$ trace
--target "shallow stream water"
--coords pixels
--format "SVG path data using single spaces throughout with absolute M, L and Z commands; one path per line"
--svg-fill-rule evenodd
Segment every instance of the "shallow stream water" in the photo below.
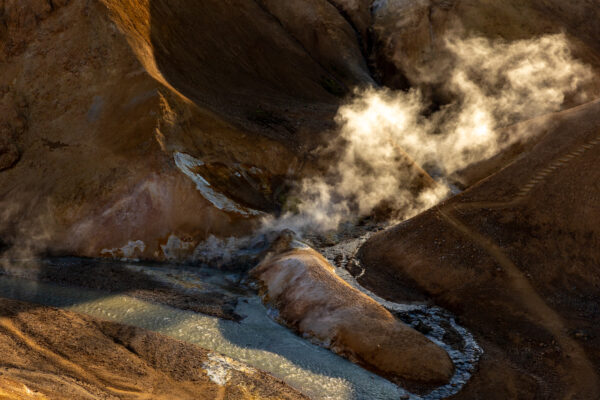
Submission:
M 139 299 L 124 293 L 113 293 L 36 281 L 31 279 L 2 275 L 0 279 L 0 296 L 64 309 L 157 332 L 225 355 L 271 374 L 314 399 L 436 399 L 444 398 L 458 391 L 467 380 L 481 352 L 468 332 L 456 325 L 451 317 L 440 310 L 424 306 L 384 304 L 408 323 L 427 324 L 430 330 L 428 336 L 447 350 L 457 367 L 457 371 L 450 384 L 437 389 L 424 396 L 414 395 L 385 379 L 362 368 L 308 341 L 275 322 L 270 316 L 271 310 L 266 309 L 258 296 L 248 289 L 227 293 L 237 297 L 236 313 L 243 318 L 238 322 L 222 319 Z M 218 270 L 213 270 L 160 266 L 146 266 L 139 264 L 122 264 L 127 271 L 146 275 L 189 293 L 219 290 L 229 291 L 232 283 L 241 277 Z M 444 337 L 448 328 L 463 338 L 460 347 L 444 344 Z

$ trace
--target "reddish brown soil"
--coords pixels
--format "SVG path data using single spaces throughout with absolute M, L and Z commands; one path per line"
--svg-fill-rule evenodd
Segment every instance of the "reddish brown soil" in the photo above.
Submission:
M 440 45 L 448 33 L 458 31 L 512 40 L 565 31 L 577 57 L 600 68 L 600 7 L 597 0 L 453 0 L 418 1 L 402 20 L 373 21 L 368 0 L 180 0 L 0 0 L 0 248 L 11 247 L 16 258 L 44 251 L 92 257 L 141 239 L 146 246 L 134 256 L 165 261 L 163 246 L 172 233 L 192 248 L 212 234 L 223 237 L 249 233 L 258 221 L 216 208 L 174 164 L 173 152 L 185 152 L 205 162 L 200 172 L 219 190 L 244 205 L 270 211 L 279 209 L 288 183 L 332 161 L 309 156 L 312 149 L 331 138 L 336 110 L 352 87 L 375 81 L 406 88 L 420 64 L 438 60 Z M 497 157 L 459 173 L 467 192 L 369 241 L 360 253 L 367 270 L 362 283 L 392 300 L 429 298 L 455 312 L 487 350 L 475 376 L 458 398 L 556 398 L 597 399 L 600 362 L 600 273 L 600 151 L 598 143 L 600 106 L 598 102 L 551 116 L 535 141 L 520 143 Z M 6 369 L 0 377 L 1 397 L 29 396 L 22 384 L 53 397 L 115 396 L 114 390 L 137 390 L 141 397 L 226 396 L 200 377 L 200 383 L 169 384 L 190 377 L 176 374 L 165 359 L 150 362 L 146 347 L 130 353 L 110 338 L 105 324 L 67 313 L 1 301 L 10 316 L 2 320 L 2 345 Z M 189 355 L 199 351 L 146 333 L 138 333 L 167 353 L 181 345 Z M 270 396 L 260 383 L 256 397 Z M 280 384 L 263 378 L 277 392 Z M 108 350 L 93 348 L 99 339 Z M 184 365 L 196 365 L 181 355 Z M 599 90 L 597 78 L 590 90 Z
M 424 59 L 437 60 L 442 40 L 459 25 L 467 32 L 512 40 L 565 30 L 579 57 L 599 67 L 598 9 L 592 0 L 571 1 L 567 7 L 557 0 L 541 2 L 521 1 L 421 1 L 408 8 L 406 18 L 377 21 L 371 17 L 369 0 L 245 1 L 94 0 L 87 2 L 63 0 L 0 1 L 0 205 L 2 212 L 0 235 L 21 249 L 99 257 L 104 249 L 117 249 L 141 239 L 146 247 L 135 256 L 164 261 L 162 247 L 172 233 L 187 243 L 189 249 L 212 234 L 223 237 L 248 233 L 257 224 L 252 218 L 220 210 L 204 198 L 173 163 L 173 152 L 185 152 L 205 162 L 200 172 L 217 189 L 243 205 L 275 212 L 282 205 L 289 182 L 327 166 L 331 159 L 310 157 L 310 151 L 330 138 L 335 127 L 333 116 L 353 87 L 368 84 L 381 77 L 383 84 L 402 79 Z

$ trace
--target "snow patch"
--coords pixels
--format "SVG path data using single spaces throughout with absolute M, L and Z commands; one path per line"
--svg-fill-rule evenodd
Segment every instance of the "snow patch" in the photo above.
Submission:
M 221 193 L 215 191 L 207 180 L 194 170 L 197 168 L 204 165 L 204 162 L 184 153 L 176 152 L 174 155 L 174 159 L 177 166 L 182 172 L 195 182 L 197 188 L 207 200 L 211 202 L 216 207 L 224 211 L 236 213 L 247 216 L 251 215 L 255 216 L 264 214 L 260 211 L 246 208 L 238 204 Z

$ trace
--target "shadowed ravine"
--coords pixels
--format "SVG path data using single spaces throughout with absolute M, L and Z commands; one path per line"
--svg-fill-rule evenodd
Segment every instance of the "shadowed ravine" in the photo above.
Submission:
M 134 264 L 114 264 L 113 268 L 121 269 L 130 276 L 144 280 L 150 278 L 172 288 L 173 292 L 194 295 L 220 292 L 224 295 L 237 298 L 235 313 L 242 319 L 238 322 L 178 308 L 139 298 L 124 291 L 119 293 L 91 289 L 34 280 L 39 263 L 31 261 L 27 278 L 5 275 L 0 278 L 0 295 L 9 298 L 74 311 L 102 319 L 127 324 L 156 332 L 212 350 L 270 373 L 314 399 L 390 399 L 407 398 L 442 399 L 458 392 L 468 380 L 482 351 L 467 331 L 456 324 L 450 314 L 438 308 L 421 305 L 406 305 L 387 302 L 365 291 L 405 322 L 414 326 L 426 327 L 428 337 L 447 351 L 455 365 L 456 371 L 450 383 L 421 396 L 415 395 L 343 358 L 298 336 L 269 317 L 273 313 L 264 307 L 260 299 L 248 285 L 235 286 L 243 275 L 215 270 Z M 345 270 L 338 268 L 337 272 L 354 287 L 364 291 Z M 56 266 L 63 262 L 66 268 L 77 268 L 77 260 L 51 261 Z M 20 262 L 23 268 L 29 263 Z M 450 342 L 447 337 L 455 337 Z

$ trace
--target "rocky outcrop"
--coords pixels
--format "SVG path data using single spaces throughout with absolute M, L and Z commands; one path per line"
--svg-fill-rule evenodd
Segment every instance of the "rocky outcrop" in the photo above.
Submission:
M 278 310 L 278 318 L 299 333 L 312 339 L 351 360 L 375 369 L 385 374 L 410 380 L 429 383 L 445 383 L 452 377 L 453 365 L 447 353 L 420 333 L 399 321 L 382 306 L 361 292 L 353 288 L 335 274 L 333 267 L 317 252 L 307 247 L 294 246 L 291 234 L 287 233 L 280 237 L 274 245 L 273 249 L 259 265 L 251 271 L 251 275 L 259 281 L 266 302 Z

